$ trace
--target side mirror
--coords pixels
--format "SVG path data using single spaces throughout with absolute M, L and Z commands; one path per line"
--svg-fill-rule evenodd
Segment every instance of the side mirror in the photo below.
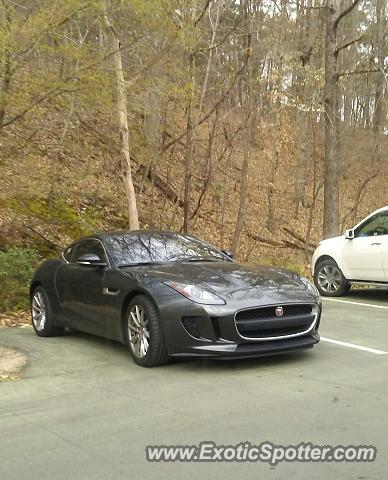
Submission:
M 345 238 L 349 240 L 351 240 L 355 238 L 355 233 L 353 229 L 349 229 L 345 231 Z
M 91 254 L 86 254 L 82 255 L 78 258 L 76 263 L 80 265 L 88 266 L 92 266 L 105 267 L 108 265 L 106 263 L 102 261 L 100 257 L 96 254 L 89 253 Z
M 228 257 L 232 259 L 234 258 L 234 256 L 233 252 L 232 252 L 228 250 L 222 250 L 222 253 Z

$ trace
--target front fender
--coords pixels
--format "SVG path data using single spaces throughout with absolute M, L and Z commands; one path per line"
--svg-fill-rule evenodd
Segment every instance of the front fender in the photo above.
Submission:
M 336 262 L 340 269 L 344 272 L 344 268 L 343 249 L 343 244 L 335 239 L 330 239 L 323 242 L 318 246 L 313 255 L 311 265 L 312 275 L 314 276 L 316 265 L 321 261 L 327 259 L 332 259 Z
M 30 299 L 36 287 L 40 285 L 44 288 L 49 298 L 52 312 L 54 316 L 54 323 L 59 326 L 63 324 L 61 320 L 61 308 L 56 289 L 56 274 L 59 267 L 63 264 L 63 260 L 57 259 L 50 260 L 47 260 L 38 267 L 30 283 Z

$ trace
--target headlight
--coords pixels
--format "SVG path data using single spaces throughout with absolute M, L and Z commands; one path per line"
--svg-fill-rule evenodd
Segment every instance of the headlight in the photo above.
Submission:
M 216 295 L 195 285 L 189 285 L 177 282 L 163 282 L 168 286 L 187 298 L 192 301 L 197 303 L 211 305 L 221 305 L 225 304 L 225 301 Z
M 300 277 L 300 279 L 302 282 L 307 288 L 307 289 L 317 297 L 319 298 L 320 296 L 318 289 L 316 288 L 314 284 L 311 283 L 308 279 L 304 277 Z

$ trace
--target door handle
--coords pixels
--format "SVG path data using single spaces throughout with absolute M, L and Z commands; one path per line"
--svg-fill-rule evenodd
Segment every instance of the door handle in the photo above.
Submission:
M 119 289 L 115 289 L 107 287 L 104 287 L 103 290 L 103 294 L 108 295 L 116 296 L 117 295 L 121 292 L 120 291 Z
M 374 246 L 378 246 L 383 244 L 380 242 L 374 242 L 370 245 Z

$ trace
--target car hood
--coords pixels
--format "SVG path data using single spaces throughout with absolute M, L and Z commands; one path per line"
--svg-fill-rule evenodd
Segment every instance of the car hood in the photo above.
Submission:
M 296 273 L 279 268 L 271 267 L 245 265 L 234 262 L 196 262 L 192 263 L 183 263 L 167 265 L 159 265 L 132 267 L 124 270 L 142 277 L 144 283 L 175 281 L 198 286 L 211 291 L 223 297 L 228 298 L 244 297 L 248 298 L 253 295 L 270 291 L 283 292 L 289 297 L 304 291 L 314 297 L 313 293 L 309 290 Z
M 319 243 L 320 247 L 321 245 L 330 246 L 335 246 L 343 244 L 346 240 L 345 235 L 341 235 L 339 236 L 333 237 L 322 240 Z

